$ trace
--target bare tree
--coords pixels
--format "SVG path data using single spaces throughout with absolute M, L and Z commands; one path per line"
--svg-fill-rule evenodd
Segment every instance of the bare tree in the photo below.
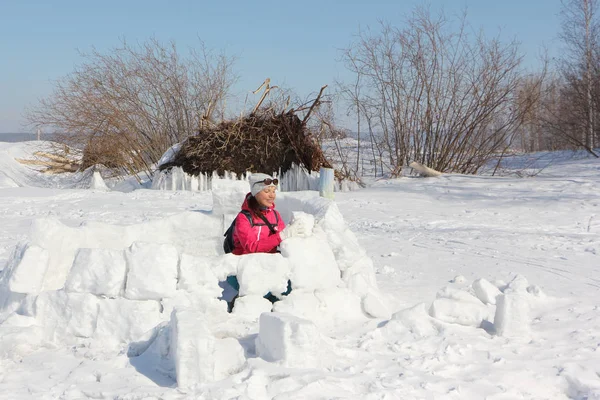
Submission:
M 232 72 L 233 59 L 223 54 L 212 54 L 201 42 L 199 50 L 191 49 L 189 57 L 182 57 L 178 52 L 175 44 L 164 45 L 153 39 L 134 47 L 123 41 L 121 46 L 105 54 L 94 49 L 88 54 L 82 54 L 85 62 L 72 73 L 56 82 L 53 93 L 37 105 L 27 110 L 26 116 L 31 126 L 54 130 L 58 140 L 84 149 L 83 167 L 98 163 L 136 175 L 140 172 L 152 175 L 153 165 L 170 146 L 197 132 L 204 124 L 213 123 L 219 115 L 223 116 L 224 101 L 235 78 Z
M 370 115 L 369 129 L 373 131 L 378 145 L 383 148 L 389 173 L 396 177 L 408 163 L 414 160 L 440 171 L 452 171 L 464 173 L 476 173 L 483 165 L 510 146 L 516 130 L 523 121 L 523 113 L 528 112 L 530 103 L 515 104 L 521 101 L 517 95 L 522 76 L 521 63 L 522 57 L 517 42 L 502 43 L 498 38 L 488 39 L 481 33 L 470 37 L 465 14 L 456 21 L 448 21 L 443 13 L 433 18 L 428 8 L 417 8 L 401 29 L 382 22 L 380 31 L 374 34 L 369 31 L 360 32 L 354 45 L 345 50 L 343 58 L 348 69 L 360 77 L 360 91 L 356 89 L 346 90 L 353 102 L 358 102 L 361 116 Z
M 541 93 L 540 106 L 536 123 L 542 133 L 543 142 L 538 150 L 555 150 L 584 148 L 592 155 L 597 156 L 593 149 L 587 147 L 584 141 L 585 137 L 586 117 L 584 99 L 580 94 L 581 85 L 571 85 L 562 77 L 555 75 L 546 80 Z
M 598 115 L 599 81 L 598 64 L 600 60 L 598 53 L 600 27 L 598 19 L 598 0 L 562 0 L 562 28 L 560 36 L 565 45 L 559 61 L 559 70 L 564 83 L 560 94 L 567 100 L 561 103 L 564 107 L 555 110 L 553 124 L 569 141 L 578 146 L 583 147 L 593 154 L 597 156 L 594 150 L 597 144 L 598 129 L 596 125 Z
M 539 83 L 547 78 L 540 74 L 533 74 L 523 78 L 519 86 L 514 107 L 522 107 L 525 109 L 521 113 L 522 122 L 516 131 L 519 138 L 513 149 L 528 152 L 534 152 L 544 150 L 550 150 L 549 146 L 548 135 L 544 135 L 544 130 L 541 123 L 544 97 L 544 91 L 549 85 Z M 547 65 L 546 61 L 543 65 Z

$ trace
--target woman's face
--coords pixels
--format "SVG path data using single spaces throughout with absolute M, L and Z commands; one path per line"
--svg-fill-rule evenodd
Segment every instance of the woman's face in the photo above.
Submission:
M 272 206 L 275 200 L 276 194 L 276 188 L 271 186 L 272 187 L 267 187 L 258 193 L 255 197 L 260 206 L 268 208 Z

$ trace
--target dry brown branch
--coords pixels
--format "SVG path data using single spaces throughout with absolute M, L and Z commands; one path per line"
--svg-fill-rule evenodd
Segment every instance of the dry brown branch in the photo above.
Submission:
M 15 159 L 20 163 L 26 165 L 32 165 L 37 166 L 48 167 L 42 172 L 45 172 L 51 169 L 57 169 L 64 170 L 64 172 L 75 172 L 79 169 L 79 165 L 70 163 L 51 161 L 39 160 L 19 159 Z
M 309 118 L 314 108 L 314 107 L 318 105 L 323 92 L 327 87 L 327 85 L 323 85 L 325 86 L 322 86 L 318 95 L 314 102 L 312 104 L 308 112 L 305 116 L 302 122 L 304 125 L 306 122 Z
M 40 167 L 45 167 L 39 172 L 50 173 L 74 172 L 78 171 L 81 165 L 79 160 L 67 157 L 65 154 L 71 154 L 70 148 L 54 147 L 58 154 L 41 151 L 37 151 L 32 154 L 37 158 L 31 159 L 26 159 L 16 158 L 16 161 L 22 164 Z
M 265 89 L 261 97 L 256 105 L 253 110 L 252 113 L 254 113 L 259 109 L 263 102 L 266 97 L 267 97 L 271 90 L 276 88 L 279 86 L 275 86 L 271 87 L 270 84 L 270 78 L 266 78 L 265 80 L 258 89 L 251 93 L 255 94 L 260 91 L 264 86 L 266 88 Z
M 54 161 L 65 163 L 73 163 L 74 161 L 63 156 L 55 154 L 39 151 L 32 153 L 36 156 L 40 157 L 44 157 Z
M 76 172 L 76 170 L 71 169 L 67 168 L 55 167 L 50 167 L 40 172 L 47 174 L 56 174 L 63 173 Z

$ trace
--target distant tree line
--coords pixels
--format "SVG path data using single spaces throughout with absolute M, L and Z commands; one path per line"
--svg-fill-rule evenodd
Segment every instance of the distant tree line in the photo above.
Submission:
M 547 74 L 541 86 L 532 83 L 530 79 L 525 79 L 519 89 L 518 95 L 525 97 L 529 96 L 537 99 L 536 103 L 524 116 L 524 120 L 519 130 L 520 143 L 515 143 L 516 147 L 528 152 L 546 150 L 551 151 L 565 149 L 584 149 L 594 156 L 598 157 L 597 147 L 600 143 L 600 107 L 600 43 L 598 35 L 600 31 L 600 23 L 597 0 L 563 0 L 561 16 L 562 24 L 560 36 L 563 46 L 560 56 L 556 59 L 555 68 L 552 73 Z

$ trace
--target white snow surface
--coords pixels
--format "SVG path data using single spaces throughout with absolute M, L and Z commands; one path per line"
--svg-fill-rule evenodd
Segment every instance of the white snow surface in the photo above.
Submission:
M 212 180 L 212 191 L 150 190 L 124 182 L 101 182 L 91 174 L 91 183 L 81 187 L 82 174 L 47 176 L 15 162 L 44 147 L 44 143 L 0 143 L 0 301 L 0 399 L 537 399 L 600 399 L 600 161 L 564 153 L 553 154 L 554 162 L 533 178 L 448 175 L 439 177 L 373 181 L 365 189 L 335 194 L 335 201 L 319 198 L 317 192 L 279 193 L 275 204 L 286 222 L 297 219 L 313 228 L 310 237 L 289 239 L 281 245 L 281 254 L 222 255 L 222 236 L 248 189 L 240 181 Z M 241 290 L 232 313 L 227 313 L 225 278 L 237 274 Z M 294 291 L 273 305 L 262 297 L 268 290 L 277 295 L 285 290 L 290 279 Z

